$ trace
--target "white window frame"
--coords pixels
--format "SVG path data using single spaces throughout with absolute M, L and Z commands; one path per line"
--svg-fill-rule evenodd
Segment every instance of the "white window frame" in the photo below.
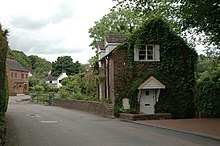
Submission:
M 159 45 L 151 44 L 146 44 L 148 45 L 143 44 L 138 47 L 135 47 L 134 50 L 134 61 L 143 61 L 147 62 L 146 61 L 150 62 L 155 61 L 160 61 L 160 50 L 159 52 L 160 47 Z M 152 59 L 149 59 L 148 56 L 150 55 L 148 49 L 149 45 L 150 46 L 153 48 L 152 52 L 153 50 L 152 55 Z M 144 59 L 140 59 L 141 55 Z M 145 50 L 142 49 L 145 48 Z

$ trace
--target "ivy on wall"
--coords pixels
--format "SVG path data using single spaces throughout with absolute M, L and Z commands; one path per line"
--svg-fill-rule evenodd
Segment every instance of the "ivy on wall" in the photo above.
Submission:
M 171 30 L 167 22 L 161 18 L 153 18 L 146 22 L 132 35 L 128 38 L 120 48 L 123 52 L 123 57 L 124 61 L 128 64 L 130 70 L 124 71 L 124 74 L 130 74 L 129 78 L 125 83 L 131 85 L 125 89 L 118 91 L 120 94 L 116 99 L 115 105 L 117 113 L 122 106 L 122 98 L 126 97 L 130 99 L 130 103 L 132 110 L 138 111 L 139 109 L 137 100 L 138 90 L 138 86 L 143 82 L 151 75 L 152 75 L 162 82 L 166 86 L 166 90 L 161 90 L 160 99 L 155 107 L 157 113 L 164 112 L 168 112 L 172 114 L 173 118 L 186 118 L 194 116 L 194 105 L 193 101 L 194 95 L 194 91 L 193 93 L 195 82 L 194 71 L 194 67 L 197 61 L 197 54 L 195 50 L 187 45 L 185 41 Z M 134 47 L 140 46 L 142 44 L 160 44 L 160 62 L 146 62 L 142 63 L 134 61 Z M 123 82 L 122 78 L 120 81 Z
M 8 101 L 8 96 L 9 98 L 8 91 L 8 85 L 6 69 L 6 59 L 8 46 L 7 37 L 6 38 L 8 31 L 6 30 L 3 32 L 0 24 L 0 138 L 2 141 L 3 143 L 6 132 L 6 128 L 5 113 L 7 109 Z

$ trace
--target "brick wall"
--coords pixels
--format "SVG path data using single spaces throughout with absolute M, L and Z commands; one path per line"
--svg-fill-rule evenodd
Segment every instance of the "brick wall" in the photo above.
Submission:
M 74 109 L 79 110 L 90 112 L 98 114 L 103 115 L 113 116 L 113 109 L 112 104 L 103 103 L 92 101 L 75 100 L 71 100 L 63 99 L 54 98 L 53 101 L 52 105 L 57 106 L 59 106 L 66 107 Z
M 11 70 L 7 67 L 6 66 L 7 71 L 8 79 L 9 95 L 12 96 L 19 94 L 27 94 L 29 93 L 28 72 L 19 71 Z M 16 81 L 18 80 L 21 79 L 22 81 L 23 82 Z M 16 77 L 15 75 L 16 73 Z M 22 75 L 23 73 L 23 77 Z

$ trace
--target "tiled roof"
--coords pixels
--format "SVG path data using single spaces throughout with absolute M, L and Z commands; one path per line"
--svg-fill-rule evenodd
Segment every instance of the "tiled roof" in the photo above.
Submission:
M 59 77 L 50 76 L 48 76 L 47 80 L 50 81 L 58 80 L 56 79 Z
M 19 63 L 15 60 L 9 59 L 8 60 L 7 58 L 6 63 L 9 68 L 9 69 L 13 70 L 22 71 L 28 72 L 29 71 L 25 68 Z
M 121 43 L 125 41 L 127 37 L 127 35 L 123 34 L 107 34 L 106 36 L 105 34 L 106 41 L 109 43 Z

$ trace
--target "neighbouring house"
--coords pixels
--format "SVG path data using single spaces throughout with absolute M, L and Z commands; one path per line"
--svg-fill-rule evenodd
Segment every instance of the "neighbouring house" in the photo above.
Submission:
M 196 63 L 197 55 L 196 51 L 192 48 L 180 37 L 173 32 L 165 21 L 156 17 L 150 21 L 145 22 L 142 26 L 131 35 L 115 34 L 109 34 L 105 35 L 103 43 L 99 44 L 98 48 L 99 52 L 99 74 L 105 76 L 105 80 L 99 83 L 99 95 L 100 99 L 111 99 L 116 113 L 122 110 L 133 111 L 149 114 L 160 113 L 171 113 L 174 118 L 181 118 L 192 117 L 194 113 L 193 96 L 194 98 L 193 89 L 195 84 L 194 69 Z
M 59 88 L 63 85 L 61 83 L 62 79 L 63 79 L 67 77 L 68 77 L 66 73 L 67 72 L 62 72 L 58 77 L 54 77 L 50 75 L 48 77 L 46 83 L 50 85 L 51 86 L 53 86 Z
M 9 93 L 9 95 L 13 96 L 21 94 L 28 94 L 29 92 L 29 77 L 28 75 L 29 71 L 19 63 L 16 60 L 8 59 L 6 61 L 6 67 L 8 79 Z

